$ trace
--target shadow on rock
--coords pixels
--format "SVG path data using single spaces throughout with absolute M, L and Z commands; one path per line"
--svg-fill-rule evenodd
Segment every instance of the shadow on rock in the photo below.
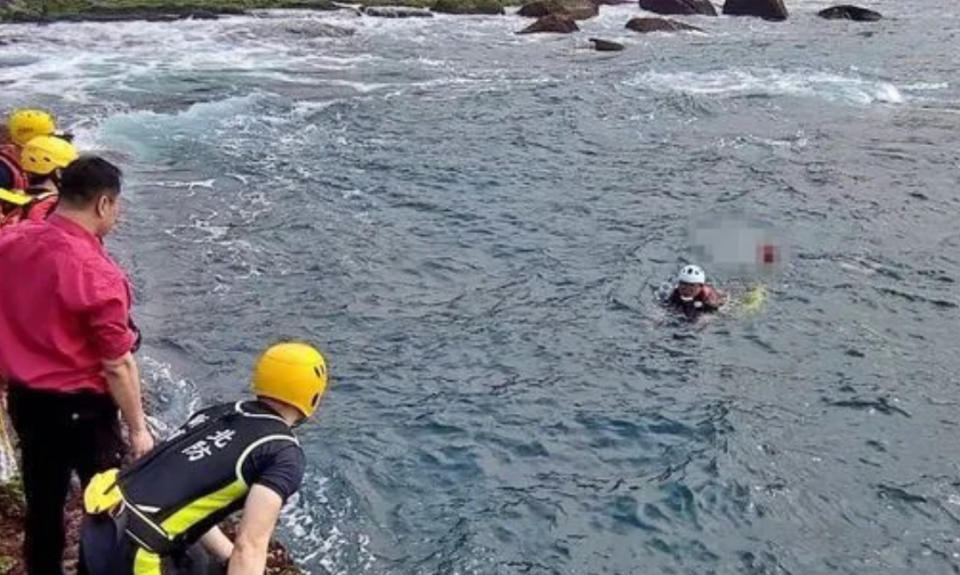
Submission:
M 678 32 L 687 31 L 704 32 L 699 28 L 669 19 L 637 17 L 632 19 L 626 24 L 626 28 L 639 33 L 666 32 Z

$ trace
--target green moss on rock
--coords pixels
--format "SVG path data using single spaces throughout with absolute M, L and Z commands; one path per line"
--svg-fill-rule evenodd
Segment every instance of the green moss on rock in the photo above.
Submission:
M 20 520 L 25 517 L 25 508 L 26 504 L 21 482 L 19 478 L 16 478 L 0 485 L 0 516 L 6 519 Z

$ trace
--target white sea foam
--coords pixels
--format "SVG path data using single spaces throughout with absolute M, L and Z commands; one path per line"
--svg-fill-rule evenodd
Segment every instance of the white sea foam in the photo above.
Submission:
M 625 83 L 630 86 L 647 88 L 660 92 L 675 92 L 693 95 L 758 95 L 812 97 L 826 100 L 865 105 L 875 103 L 902 104 L 905 98 L 899 89 L 889 82 L 873 80 L 821 71 L 784 71 L 772 69 L 727 69 L 705 72 L 692 72 L 688 71 L 668 72 L 649 71 L 639 74 Z

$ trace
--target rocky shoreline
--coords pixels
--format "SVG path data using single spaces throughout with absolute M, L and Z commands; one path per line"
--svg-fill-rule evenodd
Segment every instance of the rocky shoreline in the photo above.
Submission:
M 316 11 L 357 10 L 356 5 L 340 3 L 330 0 L 63 0 L 53 3 L 42 0 L 0 0 L 0 23 L 28 23 L 37 24 L 61 22 L 171 21 L 186 19 L 212 20 L 224 16 L 246 15 L 262 10 L 290 9 Z M 374 7 L 415 8 L 440 13 L 467 15 L 503 15 L 507 6 L 518 5 L 512 0 L 370 0 L 361 3 L 361 9 Z M 396 13 L 386 10 L 376 14 L 396 18 Z
M 222 16 L 246 15 L 258 10 L 289 9 L 320 11 L 352 10 L 368 16 L 392 18 L 429 17 L 436 13 L 456 15 L 503 15 L 508 7 L 519 6 L 519 15 L 547 19 L 521 31 L 525 33 L 544 32 L 568 33 L 579 30 L 574 21 L 595 17 L 603 5 L 625 3 L 621 0 L 511 0 L 364 0 L 359 5 L 340 3 L 333 0 L 57 0 L 0 0 L 0 23 L 106 22 L 127 21 L 171 21 L 185 19 L 216 19 Z M 723 15 L 756 17 L 771 21 L 784 21 L 790 16 L 783 0 L 724 0 L 720 11 Z M 687 15 L 718 16 L 718 10 L 710 0 L 634 0 L 640 9 L 660 16 Z M 871 22 L 883 18 L 879 13 L 852 5 L 838 5 L 823 10 L 818 14 L 824 19 L 842 19 Z M 654 18 L 646 18 L 646 24 L 630 28 L 642 32 L 671 32 L 691 29 L 673 21 L 653 22 Z

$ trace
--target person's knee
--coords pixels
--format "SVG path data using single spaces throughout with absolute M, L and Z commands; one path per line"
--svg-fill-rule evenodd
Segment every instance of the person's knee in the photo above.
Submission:
M 116 526 L 113 520 L 106 515 L 98 516 L 88 516 L 83 519 L 80 530 L 80 560 L 78 564 L 78 575 L 120 575 L 122 571 L 118 566 L 124 555 L 118 544 L 118 539 L 116 535 Z

